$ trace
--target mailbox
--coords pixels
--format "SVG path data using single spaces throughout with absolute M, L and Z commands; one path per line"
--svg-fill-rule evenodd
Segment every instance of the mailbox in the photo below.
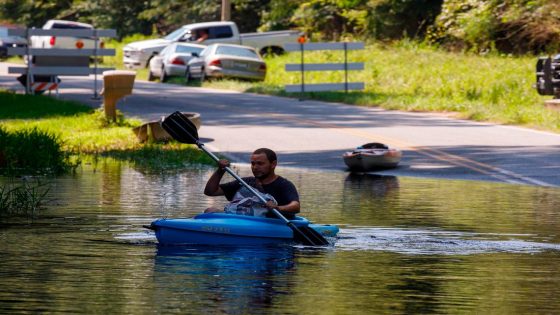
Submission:
M 116 119 L 116 105 L 118 101 L 125 96 L 132 94 L 132 93 L 136 72 L 133 71 L 117 70 L 107 71 L 103 72 L 103 76 L 104 86 L 102 91 L 105 114 L 108 119 L 115 121 Z

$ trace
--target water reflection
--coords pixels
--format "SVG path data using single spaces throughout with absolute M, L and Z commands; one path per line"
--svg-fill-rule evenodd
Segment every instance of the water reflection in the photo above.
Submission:
M 454 231 L 385 228 L 355 228 L 353 229 L 343 229 L 339 234 L 339 239 L 336 244 L 337 249 L 348 250 L 385 251 L 411 255 L 467 255 L 491 253 L 526 253 L 530 254 L 548 251 L 560 251 L 560 244 L 533 241 L 525 239 L 535 237 L 534 235 L 469 233 Z
M 364 173 L 349 173 L 345 179 L 344 184 L 344 189 L 345 195 L 359 193 L 362 198 L 385 198 L 388 194 L 397 192 L 399 186 L 399 182 L 397 176 L 388 176 Z
M 272 307 L 274 298 L 280 295 L 290 293 L 290 279 L 293 275 L 291 271 L 294 267 L 294 248 L 287 246 L 274 246 L 270 247 L 260 246 L 219 246 L 167 247 L 159 245 L 155 259 L 154 272 L 156 288 L 161 291 L 156 293 L 161 296 L 168 296 L 173 292 L 174 298 L 166 303 L 168 308 L 173 309 L 179 307 L 176 302 L 196 299 L 203 302 L 193 305 L 189 312 L 196 313 L 206 312 L 210 303 L 214 310 L 231 313 L 243 313 L 252 308 L 262 310 Z M 177 300 L 177 294 L 183 297 Z

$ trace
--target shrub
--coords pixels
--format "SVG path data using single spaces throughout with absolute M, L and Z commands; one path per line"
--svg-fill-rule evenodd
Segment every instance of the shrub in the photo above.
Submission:
M 0 126 L 0 172 L 6 174 L 35 174 L 39 173 L 54 174 L 59 174 L 67 171 L 72 168 L 67 155 L 62 149 L 62 144 L 58 137 L 36 128 L 20 130 L 12 133 L 7 131 Z
M 556 0 L 467 0 L 446 0 L 443 5 L 441 13 L 437 18 L 435 23 L 428 33 L 428 39 L 432 42 L 438 42 L 446 46 L 476 51 L 498 50 L 504 52 L 521 54 L 529 52 L 538 53 L 543 51 L 556 52 L 560 47 L 560 3 Z
M 0 186 L 0 218 L 22 215 L 30 217 L 36 217 L 37 212 L 44 203 L 50 188 L 49 184 L 44 184 L 39 181 L 32 183 L 24 179 L 21 184 L 12 183 L 6 184 Z

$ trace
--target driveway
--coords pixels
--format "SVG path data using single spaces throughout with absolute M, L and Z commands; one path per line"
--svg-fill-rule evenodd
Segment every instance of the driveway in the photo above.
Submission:
M 480 180 L 544 186 L 560 186 L 560 135 L 517 127 L 505 126 L 454 119 L 438 114 L 412 113 L 321 102 L 234 92 L 137 81 L 134 88 L 134 94 L 119 103 L 117 107 L 127 115 L 137 117 L 143 120 L 153 120 L 177 110 L 201 113 L 203 125 L 199 132 L 209 149 L 226 155 L 236 162 L 246 162 L 251 151 L 259 147 L 269 147 L 278 152 L 280 165 L 337 171 L 345 171 L 345 166 L 341 158 L 342 152 L 368 142 L 381 142 L 403 150 L 403 160 L 398 168 L 376 172 L 383 175 L 408 176 L 470 180 Z M 78 100 L 93 106 L 100 106 L 101 100 L 92 100 L 92 76 L 88 78 L 64 77 L 60 90 L 60 98 Z M 0 64 L 0 86 L 22 90 L 14 76 L 7 75 L 4 64 Z

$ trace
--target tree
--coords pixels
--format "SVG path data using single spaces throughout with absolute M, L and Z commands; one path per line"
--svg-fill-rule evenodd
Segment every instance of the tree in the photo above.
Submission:
M 67 0 L 55 1 L 49 0 L 0 0 L 0 19 L 30 27 L 40 27 L 48 20 L 54 18 L 63 18 L 60 13 L 71 7 L 73 0 Z
M 446 0 L 433 28 L 430 30 L 429 39 L 449 47 L 456 47 L 476 51 L 486 51 L 494 49 L 500 51 L 518 53 L 548 51 L 557 51 L 560 47 L 560 3 L 556 0 L 472 0 L 468 1 L 456 0 Z

